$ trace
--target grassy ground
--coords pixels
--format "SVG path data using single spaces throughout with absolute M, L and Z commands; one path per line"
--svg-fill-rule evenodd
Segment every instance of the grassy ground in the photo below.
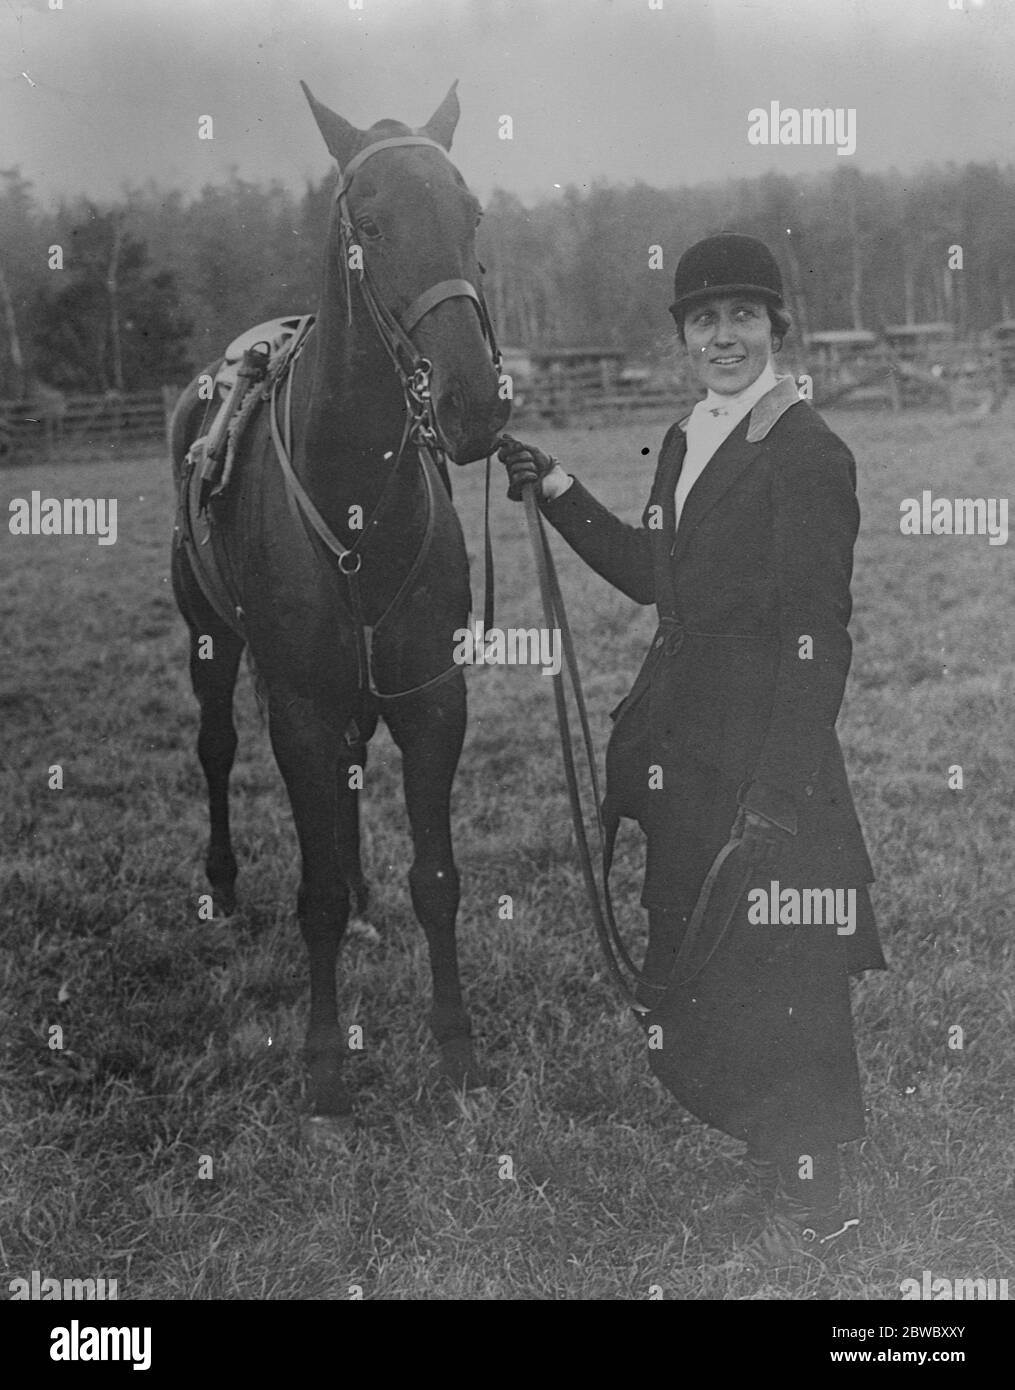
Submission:
M 845 1160 L 867 1217 L 864 1249 L 839 1265 L 765 1274 L 739 1257 L 734 1231 L 708 1206 L 727 1184 L 739 1146 L 693 1121 L 648 1075 L 640 1034 L 602 979 L 571 843 L 547 679 L 524 667 L 470 673 L 471 725 L 455 799 L 463 968 L 491 1090 L 461 1104 L 436 1085 L 425 1019 L 428 966 L 405 886 L 408 849 L 395 749 L 382 729 L 371 752 L 364 836 L 379 943 L 351 939 L 340 960 L 343 1020 L 364 1027 L 365 1049 L 349 1054 L 362 1123 L 344 1146 L 324 1155 L 299 1144 L 300 1058 L 308 985 L 293 909 L 298 870 L 291 816 L 246 675 L 241 679 L 234 815 L 242 912 L 228 923 L 197 920 L 206 821 L 184 640 L 166 580 L 172 501 L 166 467 L 156 454 L 5 471 L 4 500 L 31 492 L 119 497 L 120 542 L 2 536 L 0 594 L 5 652 L 0 687 L 4 733 L 0 1252 L 2 1297 L 12 1276 L 119 1278 L 121 1298 L 329 1298 L 438 1299 L 647 1299 L 654 1284 L 670 1299 L 894 1299 L 908 1276 L 1011 1276 L 1013 1202 L 1012 765 L 1012 550 L 978 538 L 900 537 L 897 506 L 905 495 L 1008 495 L 1013 418 L 947 429 L 943 417 L 829 416 L 859 457 L 864 524 L 857 557 L 854 667 L 839 728 L 879 878 L 875 899 L 893 970 L 856 986 L 855 1009 L 871 1136 Z M 599 738 L 644 649 L 653 621 L 565 554 L 560 559 Z M 661 425 L 539 435 L 620 513 L 635 518 L 645 498 Z M 536 585 L 520 509 L 506 502 L 499 477 L 495 513 L 501 625 L 537 623 Z M 478 552 L 481 469 L 454 476 L 469 543 Z M 620 877 L 634 897 L 637 865 L 628 853 Z M 47 768 L 63 765 L 64 790 L 48 790 Z M 963 765 L 965 789 L 948 790 L 948 767 Z M 514 920 L 498 919 L 499 895 L 513 896 Z M 963 1050 L 948 1049 L 950 1026 L 964 1029 Z M 63 1050 L 48 1047 L 49 1027 L 59 1024 Z

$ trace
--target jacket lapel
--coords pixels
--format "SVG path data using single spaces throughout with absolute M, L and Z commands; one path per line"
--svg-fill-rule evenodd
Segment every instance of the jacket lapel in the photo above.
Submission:
M 687 442 L 684 430 L 677 428 L 672 434 L 658 468 L 649 504 L 658 504 L 661 509 L 662 527 L 649 529 L 651 542 L 657 605 L 660 616 L 672 615 L 677 609 L 673 589 L 670 559 L 675 538 L 675 488 L 686 454 Z
M 683 428 L 678 428 L 672 433 L 665 455 L 661 458 L 650 496 L 650 504 L 661 506 L 662 530 L 672 538 L 676 527 L 675 510 L 675 490 L 687 449 L 687 439 Z
M 690 490 L 683 507 L 672 553 L 677 560 L 682 557 L 692 533 L 702 519 L 735 483 L 756 457 L 763 447 L 760 442 L 747 442 L 750 416 L 746 416 L 722 443 Z
M 722 443 L 692 487 L 685 501 L 672 551 L 674 558 L 679 560 L 685 551 L 692 533 L 703 518 L 738 480 L 762 450 L 765 437 L 783 413 L 799 400 L 795 382 L 789 377 L 779 380 L 776 386 L 762 398 Z M 686 433 L 683 446 L 686 453 Z

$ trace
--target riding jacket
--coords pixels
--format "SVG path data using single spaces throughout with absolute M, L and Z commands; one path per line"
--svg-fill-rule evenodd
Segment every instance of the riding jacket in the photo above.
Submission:
M 650 839 L 644 905 L 671 909 L 676 897 L 693 903 L 697 884 L 688 883 L 680 845 L 651 843 L 667 833 L 667 807 L 681 802 L 678 819 L 689 824 L 685 793 L 698 796 L 717 779 L 736 788 L 738 805 L 763 815 L 787 832 L 779 867 L 782 881 L 817 887 L 864 887 L 875 878 L 855 810 L 835 727 L 851 659 L 850 619 L 853 548 L 859 526 L 855 463 L 849 450 L 808 403 L 799 399 L 793 379 L 782 377 L 725 439 L 694 484 L 675 527 L 674 491 L 686 450 L 686 418 L 667 431 L 641 527 L 625 524 L 599 503 L 579 481 L 540 507 L 549 521 L 593 569 L 639 604 L 656 603 L 661 623 L 632 691 L 616 713 L 618 726 L 641 735 L 647 767 L 630 769 L 646 791 L 642 802 L 621 812 L 638 818 Z M 872 915 L 864 913 L 855 937 L 846 943 L 850 970 L 884 966 Z M 649 785 L 649 767 L 661 774 L 663 795 Z M 693 856 L 698 887 L 705 872 Z

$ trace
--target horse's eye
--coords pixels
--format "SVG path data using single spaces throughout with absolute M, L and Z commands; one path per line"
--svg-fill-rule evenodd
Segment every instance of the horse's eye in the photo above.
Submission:
M 369 239 L 378 239 L 382 234 L 380 229 L 376 223 L 370 218 L 363 218 L 358 221 L 357 228 Z

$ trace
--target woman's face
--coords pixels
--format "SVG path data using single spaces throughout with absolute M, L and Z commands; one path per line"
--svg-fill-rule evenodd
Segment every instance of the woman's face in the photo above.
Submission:
M 772 329 L 766 305 L 762 299 L 748 296 L 729 296 L 700 301 L 687 310 L 684 319 L 685 344 L 692 369 L 700 384 L 721 395 L 734 394 L 745 389 L 755 381 L 769 361 L 772 348 Z

